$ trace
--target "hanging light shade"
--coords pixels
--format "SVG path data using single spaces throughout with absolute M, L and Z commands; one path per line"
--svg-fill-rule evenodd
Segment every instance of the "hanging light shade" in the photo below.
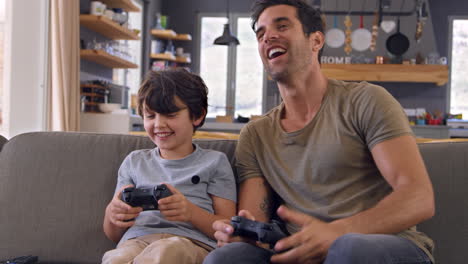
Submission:
M 224 25 L 223 35 L 215 39 L 214 44 L 217 45 L 230 45 L 231 43 L 237 45 L 241 44 L 240 43 L 238 39 L 234 36 L 232 35 L 230 31 L 230 27 L 229 23 L 228 23 Z
M 230 30 L 229 17 L 229 0 L 227 0 L 227 12 L 228 24 L 227 22 L 224 26 L 223 34 L 219 37 L 215 39 L 214 44 L 217 45 L 229 45 L 233 44 L 238 45 L 240 44 L 239 40 L 233 35 L 232 34 Z

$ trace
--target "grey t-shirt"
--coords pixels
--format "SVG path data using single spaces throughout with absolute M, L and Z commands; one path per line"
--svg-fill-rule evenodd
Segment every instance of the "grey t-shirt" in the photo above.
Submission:
M 284 108 L 283 104 L 273 109 L 260 119 L 249 123 L 242 130 L 236 151 L 237 169 L 240 181 L 253 177 L 264 177 L 283 200 L 286 206 L 328 222 L 334 220 L 351 216 L 372 207 L 390 193 L 392 189 L 380 173 L 372 157 L 371 150 L 378 143 L 398 136 L 412 134 L 408 120 L 401 106 L 384 88 L 364 82 L 359 83 L 338 81 L 329 79 L 327 90 L 320 109 L 312 121 L 300 130 L 288 133 L 283 130 L 280 124 L 281 115 Z M 412 229 L 399 234 L 414 242 L 431 256 L 432 241 L 423 234 Z M 288 229 L 293 232 L 298 228 L 290 225 Z
M 132 184 L 138 187 L 153 187 L 164 182 L 172 185 L 182 193 L 194 204 L 209 212 L 214 214 L 213 203 L 209 194 L 236 202 L 237 197 L 236 184 L 232 169 L 228 160 L 224 153 L 212 150 L 204 149 L 195 144 L 195 151 L 183 159 L 175 160 L 166 160 L 160 156 L 158 148 L 132 151 L 124 160 L 119 170 L 116 191 L 125 185 Z M 120 241 L 149 234 L 164 233 L 182 236 L 197 240 L 213 247 L 217 246 L 216 242 L 208 237 L 189 223 L 166 220 L 159 210 L 143 211 L 136 219 L 135 225 L 128 229 Z

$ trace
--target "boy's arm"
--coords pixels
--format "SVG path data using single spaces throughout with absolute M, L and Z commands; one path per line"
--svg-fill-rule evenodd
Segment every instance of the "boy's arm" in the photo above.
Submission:
M 158 206 L 161 212 L 168 221 L 177 221 L 190 222 L 195 227 L 214 240 L 214 232 L 212 225 L 214 221 L 222 219 L 229 219 L 236 214 L 236 202 L 213 195 L 209 195 L 212 199 L 213 203 L 214 214 L 212 214 L 189 201 L 186 197 L 170 184 L 166 184 L 173 194 L 173 195 L 165 198 L 158 201 Z
M 229 219 L 236 214 L 236 205 L 233 201 L 215 196 L 214 195 L 210 195 L 213 201 L 214 215 L 201 208 L 197 206 L 192 204 L 194 206 L 193 211 L 191 223 L 198 229 L 208 236 L 212 239 L 215 239 L 214 234 L 215 231 L 212 226 L 215 221 L 223 219 Z
M 106 208 L 105 215 L 103 223 L 103 227 L 105 235 L 111 240 L 118 243 L 127 229 L 134 225 L 135 221 L 126 221 L 124 220 L 135 219 L 143 209 L 139 207 L 132 207 L 122 201 L 120 197 L 122 190 L 133 185 L 126 185 L 128 186 L 123 186 L 120 190 L 116 192 L 113 198 Z

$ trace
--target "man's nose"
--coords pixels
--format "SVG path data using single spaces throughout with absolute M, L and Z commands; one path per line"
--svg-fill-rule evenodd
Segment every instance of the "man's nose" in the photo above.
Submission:
M 264 37 L 264 41 L 265 43 L 269 43 L 273 41 L 276 41 L 278 38 L 279 37 L 277 32 L 272 30 L 267 30 L 266 32 L 265 30 Z

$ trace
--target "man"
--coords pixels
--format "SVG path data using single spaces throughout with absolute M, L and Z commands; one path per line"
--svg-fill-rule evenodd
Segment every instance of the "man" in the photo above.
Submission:
M 245 239 L 231 236 L 233 230 L 228 220 L 216 221 L 213 225 L 219 248 L 209 254 L 204 263 L 356 263 L 432 263 L 432 240 L 415 230 L 415 225 L 433 216 L 435 210 L 432 186 L 406 117 L 399 103 L 381 87 L 366 83 L 349 83 L 326 78 L 321 71 L 319 62 L 320 52 L 324 44 L 323 26 L 320 13 L 300 0 L 257 0 L 253 6 L 253 26 L 258 42 L 258 49 L 266 71 L 277 83 L 284 103 L 269 112 L 261 119 L 247 124 L 241 133 L 236 154 L 240 184 L 239 201 L 239 215 L 267 223 L 273 215 L 273 194 L 278 194 L 282 204 L 275 213 L 286 223 L 291 235 L 275 243 L 273 252 Z

